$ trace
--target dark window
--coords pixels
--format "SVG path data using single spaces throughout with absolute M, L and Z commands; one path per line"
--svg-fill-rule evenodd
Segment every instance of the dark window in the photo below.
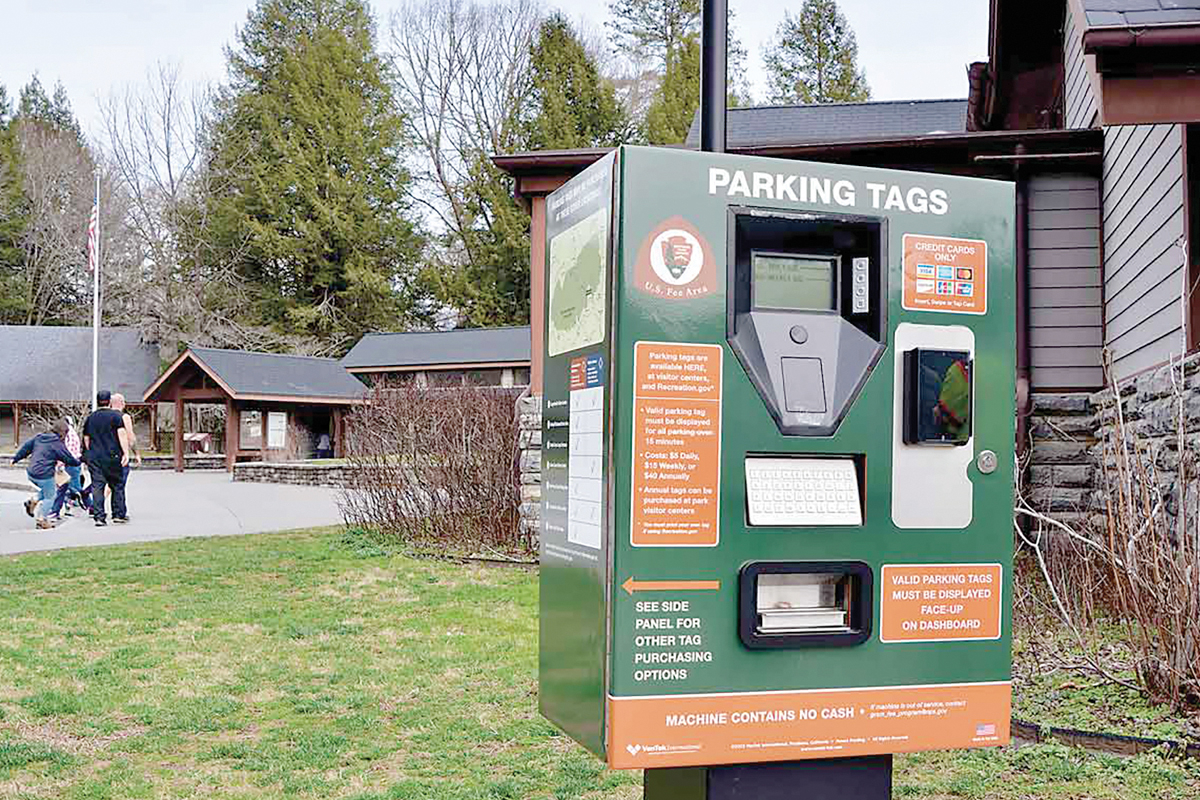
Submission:
M 467 380 L 468 384 L 478 386 L 489 386 L 494 387 L 501 386 L 503 369 L 476 369 L 467 372 Z
M 427 373 L 428 379 L 428 384 L 433 387 L 458 387 L 464 384 L 464 370 L 442 370 L 440 371 L 431 371 Z

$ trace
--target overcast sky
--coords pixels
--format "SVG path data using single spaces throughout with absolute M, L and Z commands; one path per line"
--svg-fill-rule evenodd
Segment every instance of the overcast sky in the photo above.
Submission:
M 0 81 L 13 97 L 36 71 L 48 90 L 61 79 L 88 134 L 99 134 L 98 100 L 120 85 L 140 81 L 150 66 L 159 61 L 178 64 L 191 81 L 221 81 L 224 76 L 223 46 L 232 42 L 236 28 L 244 23 L 250 0 L 4 0 L 5 45 L 0 48 Z M 875 100 L 965 97 L 967 92 L 966 65 L 986 58 L 988 0 L 838 0 L 858 38 L 861 59 Z M 798 11 L 802 0 L 729 0 L 736 13 L 736 29 L 749 53 L 748 66 L 753 92 L 761 98 L 765 90 L 760 54 L 761 46 L 770 40 L 786 9 Z M 546 4 L 563 9 L 569 16 L 603 23 L 606 0 L 558 0 Z M 372 0 L 382 28 L 397 0 Z

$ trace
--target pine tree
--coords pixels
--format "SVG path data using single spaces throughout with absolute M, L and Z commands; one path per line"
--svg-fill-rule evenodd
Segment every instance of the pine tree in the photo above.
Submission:
M 281 332 L 314 335 L 341 348 L 372 329 L 397 329 L 418 312 L 419 292 L 413 281 L 420 242 L 404 197 L 409 178 L 401 166 L 402 120 L 395 112 L 387 65 L 376 49 L 373 20 L 364 0 L 259 0 L 238 36 L 239 49 L 227 51 L 229 82 L 219 103 L 211 168 L 226 177 L 226 188 L 209 202 L 220 232 L 218 248 L 256 292 L 252 322 L 271 325 Z
M 543 22 L 531 50 L 532 116 L 525 124 L 525 149 L 532 150 L 615 146 L 627 137 L 629 124 L 611 83 L 601 77 L 596 64 L 566 18 L 559 13 Z
M 47 95 L 37 75 L 35 73 L 29 82 L 21 89 L 15 116 L 18 120 L 35 121 L 55 130 L 72 133 L 83 146 L 82 129 L 74 114 L 64 86 L 61 82 L 57 82 L 52 96 Z
M 795 18 L 788 12 L 777 30 L 775 40 L 764 51 L 764 61 L 768 75 L 771 102 L 782 104 L 813 104 L 866 101 L 871 97 L 865 75 L 857 66 L 858 49 L 854 32 L 834 0 L 805 0 L 799 13 Z
M 684 142 L 699 105 L 700 83 L 700 47 L 698 35 L 692 34 L 668 55 L 667 65 L 657 93 L 647 112 L 646 127 L 646 139 L 651 144 L 679 144 Z
M 27 206 L 22 189 L 22 178 L 12 121 L 12 109 L 6 90 L 0 85 L 0 324 L 22 323 L 26 318 L 28 310 L 22 269 L 23 263 L 22 238 L 28 224 Z

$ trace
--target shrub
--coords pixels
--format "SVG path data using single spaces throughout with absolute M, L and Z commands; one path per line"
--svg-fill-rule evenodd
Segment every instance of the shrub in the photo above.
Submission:
M 345 523 L 420 549 L 455 554 L 529 556 L 537 545 L 528 531 L 522 531 L 519 518 L 520 501 L 517 397 L 513 392 L 481 387 L 432 388 L 409 385 L 396 388 L 385 386 L 374 388 L 367 403 L 348 416 L 345 440 L 347 464 L 352 468 L 339 500 Z

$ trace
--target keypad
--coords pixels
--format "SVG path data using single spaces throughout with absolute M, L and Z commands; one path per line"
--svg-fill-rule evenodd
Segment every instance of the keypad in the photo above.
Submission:
M 799 526 L 862 525 L 862 517 L 855 463 L 849 459 L 784 458 L 747 458 L 745 463 L 747 502 L 750 526 Z

